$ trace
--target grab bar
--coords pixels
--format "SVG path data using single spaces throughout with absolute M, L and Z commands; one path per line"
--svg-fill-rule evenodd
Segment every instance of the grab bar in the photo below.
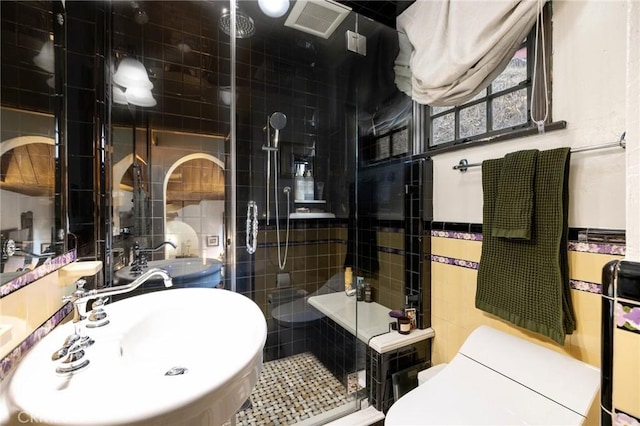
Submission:
M 249 201 L 247 207 L 246 234 L 246 249 L 249 254 L 254 254 L 257 248 L 258 230 L 258 212 L 257 203 L 254 201 Z

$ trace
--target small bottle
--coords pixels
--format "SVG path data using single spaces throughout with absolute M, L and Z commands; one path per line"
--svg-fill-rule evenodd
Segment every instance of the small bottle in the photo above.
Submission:
M 310 170 L 307 170 L 304 177 L 304 200 L 314 200 L 314 188 L 315 186 L 314 179 Z
M 294 200 L 300 201 L 305 199 L 305 193 L 306 183 L 303 175 L 301 171 L 297 171 L 294 182 Z
M 373 290 L 370 284 L 368 283 L 367 282 L 364 286 L 364 302 L 369 303 L 373 302 Z
M 352 280 L 353 276 L 352 267 L 346 267 L 345 269 L 344 282 L 345 292 L 352 290 Z
M 356 297 L 357 301 L 363 301 L 364 299 L 364 277 L 358 276 L 356 280 Z

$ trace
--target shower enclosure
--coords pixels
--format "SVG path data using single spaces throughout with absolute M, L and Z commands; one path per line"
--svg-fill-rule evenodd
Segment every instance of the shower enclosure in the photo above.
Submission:
M 350 265 L 357 274 L 377 275 L 377 248 L 374 240 L 362 241 L 359 220 L 359 167 L 374 162 L 385 142 L 379 137 L 407 118 L 389 114 L 389 107 L 400 94 L 393 83 L 392 68 L 397 46 L 395 30 L 365 18 L 334 2 L 297 0 L 281 18 L 265 14 L 257 1 L 105 2 L 108 9 L 106 45 L 111 69 L 105 81 L 110 108 L 109 138 L 114 149 L 109 161 L 123 170 L 132 165 L 129 187 L 126 181 L 113 182 L 114 199 L 133 199 L 117 217 L 106 248 L 115 268 L 129 265 L 132 246 L 155 247 L 168 240 L 177 248 L 149 253 L 149 260 L 182 257 L 218 257 L 224 264 L 224 277 L 219 286 L 243 294 L 260 306 L 269 325 L 262 379 L 238 416 L 240 424 L 321 424 L 355 409 L 363 393 L 364 344 L 351 334 L 305 303 L 305 297 L 344 290 L 343 268 Z M 138 102 L 110 78 L 125 58 L 134 58 L 142 63 L 152 85 L 150 97 Z M 302 169 L 314 178 L 313 196 L 298 200 L 293 195 L 296 170 Z

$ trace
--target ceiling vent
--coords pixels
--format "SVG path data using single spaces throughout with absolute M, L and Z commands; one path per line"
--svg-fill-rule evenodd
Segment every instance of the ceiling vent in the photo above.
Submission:
M 299 0 L 295 3 L 284 25 L 293 28 L 315 35 L 324 39 L 328 39 L 352 9 L 331 0 Z

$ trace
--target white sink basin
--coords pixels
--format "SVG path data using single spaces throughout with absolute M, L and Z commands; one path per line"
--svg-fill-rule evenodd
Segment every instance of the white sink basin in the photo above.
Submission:
M 264 315 L 255 303 L 242 295 L 221 289 L 185 288 L 164 290 L 130 298 L 105 306 L 111 323 L 98 329 L 84 329 L 96 342 L 87 349 L 85 357 L 91 361 L 88 367 L 67 377 L 56 374 L 51 356 L 63 343 L 66 336 L 73 333 L 73 324 L 69 322 L 57 328 L 36 345 L 18 366 L 9 383 L 7 398 L 12 410 L 28 414 L 32 418 L 54 425 L 121 425 L 146 424 L 169 425 L 179 424 L 220 425 L 229 419 L 244 403 L 258 380 L 262 364 L 262 353 L 267 331 Z M 187 369 L 186 374 L 164 375 L 174 367 Z

